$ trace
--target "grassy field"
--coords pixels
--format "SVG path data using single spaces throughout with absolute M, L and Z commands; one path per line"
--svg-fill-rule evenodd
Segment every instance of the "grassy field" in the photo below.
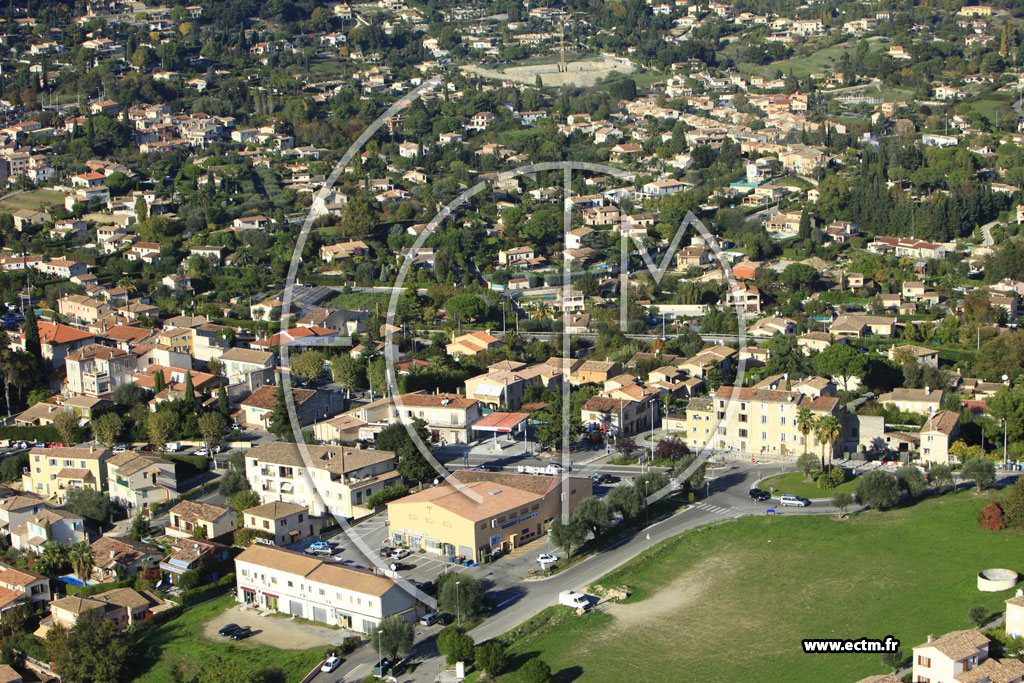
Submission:
M 810 499 L 817 498 L 830 498 L 836 491 L 846 491 L 852 494 L 856 486 L 856 479 L 852 479 L 833 489 L 820 489 L 815 482 L 806 482 L 806 476 L 801 472 L 791 472 L 791 473 L 775 476 L 762 481 L 759 486 L 762 490 L 769 491 L 770 487 L 774 487 L 773 495 L 791 494 L 805 497 Z
M 849 41 L 820 49 L 806 56 L 795 56 L 788 59 L 761 66 L 748 63 L 738 63 L 737 68 L 742 72 L 749 75 L 761 75 L 767 77 L 773 77 L 776 73 L 780 69 L 784 75 L 788 76 L 791 71 L 796 78 L 805 78 L 812 73 L 832 73 L 839 62 L 843 53 L 848 52 L 852 54 L 856 49 L 857 41 Z M 886 48 L 886 43 L 879 41 L 870 41 L 870 51 L 875 52 Z
M 215 658 L 232 661 L 246 671 L 257 671 L 275 668 L 284 673 L 287 680 L 299 680 L 322 659 L 325 649 L 321 647 L 301 651 L 283 650 L 252 644 L 235 644 L 228 640 L 216 642 L 205 639 L 201 634 L 201 624 L 235 604 L 233 595 L 228 594 L 217 599 L 190 609 L 177 618 L 159 627 L 142 639 L 133 650 L 131 680 L 155 683 L 171 683 L 182 679 L 176 675 L 176 668 L 181 667 L 187 680 Z
M 670 680 L 850 682 L 884 671 L 876 654 L 803 655 L 801 638 L 883 638 L 890 633 L 900 640 L 905 657 L 929 635 L 969 627 L 967 613 L 971 606 L 982 605 L 992 613 L 1001 612 L 1011 592 L 988 594 L 976 590 L 976 571 L 994 566 L 1024 570 L 1024 533 L 986 531 L 977 526 L 977 514 L 992 496 L 961 492 L 881 514 L 870 511 L 841 521 L 831 516 L 748 517 L 694 530 L 663 543 L 599 581 L 604 586 L 630 586 L 633 595 L 622 603 L 583 618 L 557 620 L 555 609 L 508 636 L 514 667 L 539 654 L 557 674 L 555 680 L 616 681 Z
M 33 210 L 46 210 L 53 206 L 63 206 L 64 193 L 41 189 L 32 191 L 19 193 L 0 202 L 0 209 L 10 212 L 26 209 Z

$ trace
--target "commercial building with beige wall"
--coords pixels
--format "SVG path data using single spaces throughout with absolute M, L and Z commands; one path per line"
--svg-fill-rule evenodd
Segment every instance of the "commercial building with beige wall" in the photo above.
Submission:
M 369 634 L 383 618 L 396 614 L 413 621 L 422 613 L 416 598 L 389 578 L 295 552 L 254 543 L 234 559 L 237 585 L 236 599 L 242 604 L 345 628 Z
M 495 550 L 511 550 L 546 533 L 551 520 L 562 513 L 563 497 L 571 513 L 581 500 L 592 495 L 592 481 L 588 478 L 568 477 L 564 489 L 562 477 L 539 475 L 460 471 L 458 477 L 462 489 L 446 484 L 415 493 L 388 504 L 389 531 L 392 542 L 417 550 L 421 549 L 447 557 L 459 556 L 479 562 Z
M 797 416 L 801 408 L 810 408 L 815 418 L 830 414 L 840 419 L 841 407 L 838 398 L 829 396 L 809 397 L 797 392 L 723 386 L 710 398 L 691 399 L 687 409 L 686 427 L 684 440 L 691 450 L 697 451 L 707 448 L 718 450 L 731 450 L 747 453 L 790 455 L 802 454 L 805 444 L 808 450 L 821 451 L 821 446 L 813 431 L 805 436 L 799 432 Z

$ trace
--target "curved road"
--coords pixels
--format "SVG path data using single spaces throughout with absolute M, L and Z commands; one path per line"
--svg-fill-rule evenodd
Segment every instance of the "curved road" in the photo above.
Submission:
M 782 466 L 775 464 L 755 465 L 742 461 L 729 463 L 712 471 L 711 496 L 700 502 L 686 507 L 672 516 L 650 526 L 612 548 L 608 549 L 553 577 L 540 580 L 504 579 L 498 587 L 504 595 L 513 595 L 499 605 L 489 618 L 468 633 L 478 643 L 496 637 L 530 618 L 546 607 L 557 604 L 559 591 L 568 590 L 584 591 L 593 582 L 637 556 L 652 546 L 689 530 L 714 522 L 742 516 L 765 514 L 766 509 L 773 507 L 782 515 L 832 514 L 836 511 L 826 502 L 817 502 L 806 508 L 782 508 L 770 503 L 756 503 L 749 498 L 748 492 L 759 479 L 782 472 Z M 401 676 L 403 681 L 433 681 L 445 667 L 444 658 L 437 654 L 433 636 L 416 643 L 412 656 L 420 662 L 413 673 Z M 344 679 L 321 675 L 314 680 L 318 683 L 337 680 L 361 681 L 377 658 L 370 646 L 363 648 L 341 667 L 345 673 Z

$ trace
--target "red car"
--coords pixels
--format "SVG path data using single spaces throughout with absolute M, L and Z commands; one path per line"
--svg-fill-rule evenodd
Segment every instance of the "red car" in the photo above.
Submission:
M 64 446 L 63 442 L 55 442 L 47 444 L 47 448 L 63 447 Z
M 146 452 L 151 452 L 155 450 L 155 446 L 148 444 L 144 446 L 139 450 Z

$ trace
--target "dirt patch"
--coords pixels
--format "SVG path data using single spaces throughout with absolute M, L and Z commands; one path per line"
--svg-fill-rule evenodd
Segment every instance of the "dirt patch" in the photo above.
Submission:
M 634 65 L 627 60 L 613 58 L 602 55 L 567 63 L 565 72 L 559 71 L 558 64 L 553 63 L 505 67 L 500 69 L 487 69 L 473 65 L 461 67 L 464 71 L 489 78 L 511 81 L 528 85 L 534 85 L 539 75 L 544 86 L 552 86 L 573 85 L 583 87 L 593 86 L 613 71 L 623 75 L 631 74 L 635 69 Z
M 670 584 L 658 590 L 651 598 L 633 603 L 608 603 L 607 612 L 616 618 L 608 636 L 619 636 L 624 631 L 632 632 L 639 627 L 650 627 L 652 623 L 663 618 L 674 616 L 694 606 L 702 596 L 713 590 L 716 581 L 731 579 L 733 574 L 739 571 L 738 566 L 727 556 L 716 556 L 705 559 L 678 577 Z

